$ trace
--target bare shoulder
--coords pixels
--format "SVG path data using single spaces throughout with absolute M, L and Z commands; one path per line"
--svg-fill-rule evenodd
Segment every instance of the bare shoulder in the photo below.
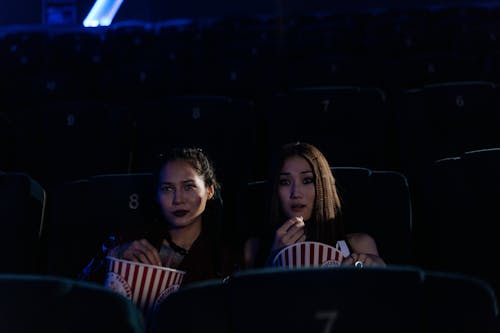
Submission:
M 377 247 L 374 239 L 369 234 L 363 233 L 352 233 L 346 235 L 346 239 L 351 248 L 354 252 L 361 253 L 368 253 L 378 255 Z

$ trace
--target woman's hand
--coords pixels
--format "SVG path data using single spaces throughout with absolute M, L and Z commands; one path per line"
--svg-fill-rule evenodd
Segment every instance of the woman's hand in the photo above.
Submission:
M 386 264 L 380 256 L 379 258 L 377 247 L 374 239 L 370 235 L 363 233 L 353 233 L 347 235 L 347 241 L 350 246 L 352 250 L 350 256 L 343 259 L 342 265 L 353 265 L 357 267 L 372 266 L 386 266 Z
M 346 266 L 353 265 L 357 267 L 374 266 L 380 266 L 385 267 L 386 265 L 384 261 L 378 256 L 374 254 L 366 253 L 351 253 L 351 255 L 347 257 L 344 258 L 342 262 L 342 266 Z
M 158 252 L 156 248 L 151 245 L 146 239 L 140 239 L 113 248 L 109 251 L 108 255 L 121 259 L 142 263 L 154 265 L 161 266 L 161 260 Z
M 273 245 L 271 251 L 273 252 L 279 249 L 290 245 L 295 243 L 304 241 L 306 238 L 304 231 L 305 224 L 302 217 L 293 217 L 285 222 L 281 227 L 276 230 Z

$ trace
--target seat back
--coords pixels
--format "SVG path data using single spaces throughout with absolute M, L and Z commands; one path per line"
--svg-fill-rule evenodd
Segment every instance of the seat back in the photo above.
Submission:
M 343 166 L 360 165 L 376 169 L 393 169 L 396 162 L 393 159 L 395 151 L 391 144 L 395 142 L 391 137 L 393 130 L 389 111 L 384 91 L 374 88 L 364 88 L 356 86 L 334 86 L 330 87 L 307 87 L 293 90 L 285 94 L 278 94 L 273 96 L 267 101 L 263 102 L 261 107 L 265 109 L 266 119 L 268 146 L 274 149 L 285 143 L 300 141 L 314 143 L 331 161 L 336 166 Z
M 418 270 L 402 268 L 382 269 L 371 268 L 360 270 L 353 267 L 332 268 L 290 269 L 271 269 L 242 272 L 235 275 L 230 283 L 230 311 L 235 331 L 242 332 L 362 332 L 368 331 L 399 332 L 419 332 L 418 309 L 418 288 L 420 277 Z
M 453 82 L 429 85 L 419 89 L 408 90 L 397 104 L 397 108 L 401 164 L 403 172 L 412 180 L 419 181 L 426 170 L 435 160 L 459 155 L 466 151 L 494 147 L 500 144 L 497 133 L 500 126 L 500 119 L 497 114 L 498 96 L 496 84 L 490 82 L 465 81 L 467 82 Z
M 45 189 L 35 180 L 29 174 L 12 172 L 10 173 L 0 173 L 0 224 L 2 228 L 0 239 L 0 247 L 5 254 L 0 270 L 0 273 L 36 273 L 41 269 L 42 251 L 41 235 L 43 230 L 45 217 L 46 196 Z
M 131 126 L 129 122 L 127 108 L 97 100 L 44 101 L 26 105 L 12 106 L 10 111 L 14 132 L 14 155 L 12 159 L 13 168 L 30 174 L 48 189 L 68 181 L 89 177 L 96 174 L 128 172 L 131 140 Z
M 112 174 L 92 176 L 86 179 L 65 184 L 55 191 L 51 212 L 50 227 L 47 233 L 47 239 L 49 251 L 48 260 L 49 273 L 71 277 L 75 277 L 100 250 L 103 243 L 110 235 L 119 230 L 140 226 L 150 222 L 149 218 L 154 198 L 153 175 L 147 174 Z
M 225 187 L 229 187 L 234 182 L 249 180 L 251 170 L 248 156 L 254 156 L 255 143 L 254 120 L 249 102 L 244 100 L 236 100 L 226 96 L 173 96 L 162 99 L 150 99 L 139 105 L 133 117 L 136 125 L 136 149 L 134 150 L 133 165 L 135 172 L 149 172 L 153 168 L 155 156 L 166 151 L 170 146 L 183 145 L 192 145 L 203 149 L 214 161 L 220 180 Z
M 380 256 L 389 264 L 408 265 L 413 263 L 412 232 L 412 215 L 410 191 L 406 177 L 402 174 L 394 171 L 374 170 L 356 167 L 332 167 L 341 200 L 341 208 L 345 223 L 347 232 L 364 232 L 370 234 L 376 241 Z
M 500 218 L 497 207 L 497 201 L 500 196 L 500 177 L 498 171 L 500 167 L 500 149 L 496 148 L 468 152 L 456 157 L 435 161 L 426 178 L 425 205 L 425 217 L 417 228 L 418 245 L 422 252 L 420 264 L 428 269 L 442 270 L 462 273 L 480 277 L 491 283 L 497 294 L 500 289 L 500 276 L 495 266 L 491 264 L 491 259 L 500 253 L 497 246 L 495 221 Z
M 227 302 L 228 286 L 220 280 L 208 280 L 201 282 L 195 283 L 182 287 L 174 293 L 165 298 L 159 305 L 152 324 L 152 333 L 171 332 L 198 332 L 202 331 L 223 333 L 230 332 L 229 304 Z
M 499 316 L 497 299 L 492 286 L 483 280 L 467 275 L 446 272 L 432 271 L 425 271 L 424 275 L 423 288 L 424 331 L 429 333 L 436 332 L 475 332 L 494 333 L 499 331 Z
M 3 331 L 13 333 L 31 332 L 31 331 L 60 333 L 67 332 L 116 332 L 139 333 L 145 333 L 143 319 L 139 311 L 129 300 L 115 292 L 98 285 L 57 277 L 41 275 L 6 275 L 0 275 L 0 292 L 2 296 L 0 303 L 0 325 Z
M 470 276 L 440 271 L 426 271 L 414 266 L 393 266 L 383 267 L 366 267 L 362 269 L 347 267 L 270 268 L 240 271 L 224 281 L 212 280 L 184 287 L 169 296 L 159 305 L 153 332 L 163 332 L 167 330 L 189 332 L 197 332 L 201 330 L 229 332 L 364 332 L 371 330 L 378 332 L 470 332 L 489 333 L 498 332 L 498 307 L 492 288 L 487 282 Z

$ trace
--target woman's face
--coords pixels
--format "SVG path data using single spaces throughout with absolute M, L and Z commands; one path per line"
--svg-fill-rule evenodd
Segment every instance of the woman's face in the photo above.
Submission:
M 280 172 L 279 178 L 278 191 L 282 212 L 289 218 L 297 216 L 301 216 L 305 220 L 311 219 L 315 201 L 315 181 L 312 169 L 308 162 L 302 156 L 291 156 L 285 160 Z
M 187 161 L 181 160 L 175 160 L 167 163 L 160 172 L 158 185 L 157 198 L 162 210 L 164 216 L 173 228 L 181 228 L 200 223 L 202 219 L 202 214 L 205 209 L 207 200 L 213 197 L 214 193 L 214 186 L 206 187 L 203 179 Z

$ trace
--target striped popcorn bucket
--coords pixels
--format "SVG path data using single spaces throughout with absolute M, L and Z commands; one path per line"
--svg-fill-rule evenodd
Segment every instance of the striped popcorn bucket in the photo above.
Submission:
M 277 253 L 273 260 L 273 266 L 280 267 L 296 268 L 301 267 L 315 267 L 340 266 L 342 259 L 342 253 L 338 248 L 318 242 L 307 241 L 293 244 L 284 248 Z
M 107 267 L 105 281 L 105 286 L 130 299 L 142 312 L 144 316 L 146 325 L 150 325 L 158 305 L 170 294 L 178 289 L 186 272 L 169 268 L 134 262 L 108 256 L 106 257 Z

